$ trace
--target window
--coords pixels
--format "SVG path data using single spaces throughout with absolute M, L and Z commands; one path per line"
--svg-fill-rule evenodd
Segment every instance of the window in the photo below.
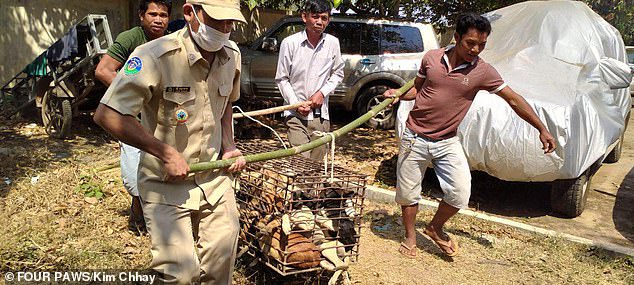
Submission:
M 268 38 L 275 38 L 277 41 L 278 47 L 277 45 L 278 50 L 280 45 L 283 39 L 291 35 L 304 30 L 305 26 L 303 22 L 294 22 L 292 23 L 288 23 L 282 26 L 270 35 L 269 34 Z M 261 47 L 257 48 L 261 50 Z
M 382 53 L 392 54 L 397 53 L 414 53 L 421 52 L 424 50 L 422 38 L 419 29 L 414 27 L 408 26 L 383 25 L 383 29 L 381 45 L 381 49 Z
M 357 31 L 361 31 L 362 24 L 358 23 L 340 22 L 331 22 L 327 27 L 325 32 L 334 36 L 338 38 L 340 43 L 340 49 L 342 54 L 359 54 L 361 49 L 361 34 Z
M 381 34 L 380 26 L 371 24 L 363 24 L 361 30 L 360 28 L 361 34 L 361 55 L 379 55 L 379 46 Z

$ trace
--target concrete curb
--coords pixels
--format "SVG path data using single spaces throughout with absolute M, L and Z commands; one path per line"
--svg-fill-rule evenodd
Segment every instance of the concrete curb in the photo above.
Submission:
M 533 233 L 562 238 L 572 242 L 593 246 L 614 252 L 634 257 L 634 248 L 632 248 L 616 244 L 593 241 L 593 240 L 555 231 L 537 227 L 507 219 L 497 217 L 466 209 L 463 209 L 458 212 L 460 214 L 512 227 Z M 374 202 L 391 203 L 395 203 L 395 192 L 374 186 L 366 186 L 366 199 Z M 432 201 L 424 198 L 419 205 L 419 210 L 436 209 L 438 206 L 438 202 Z

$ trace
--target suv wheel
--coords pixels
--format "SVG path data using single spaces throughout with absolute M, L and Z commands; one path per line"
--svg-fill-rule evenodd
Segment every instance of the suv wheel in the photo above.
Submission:
M 385 99 L 383 93 L 390 87 L 386 85 L 376 85 L 366 89 L 361 93 L 357 102 L 357 111 L 358 115 L 362 115 L 366 113 L 374 107 L 380 104 Z M 396 119 L 397 104 L 391 108 L 387 108 L 381 111 L 375 116 L 365 123 L 368 126 L 377 129 L 385 130 L 394 128 Z
M 554 181 L 551 190 L 551 208 L 556 212 L 568 218 L 573 218 L 579 216 L 585 208 L 588 194 L 591 189 L 591 184 L 592 176 L 587 172 L 575 179 Z
M 623 144 L 625 137 L 625 132 L 627 129 L 630 117 L 630 112 L 626 117 L 625 125 L 624 130 L 620 137 L 619 141 L 611 152 L 605 157 L 604 162 L 609 163 L 615 163 L 619 161 L 621 157 L 622 150 Z
M 620 137 L 619 141 L 611 152 L 605 157 L 604 162 L 607 163 L 615 163 L 619 161 L 621 156 L 622 150 L 622 146 L 624 138 L 624 132 Z

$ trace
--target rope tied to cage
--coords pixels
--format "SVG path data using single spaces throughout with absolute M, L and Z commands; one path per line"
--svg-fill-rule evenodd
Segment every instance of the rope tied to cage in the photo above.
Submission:
M 254 118 L 247 113 L 249 112 L 245 112 L 238 106 L 234 106 L 231 108 L 238 110 L 242 116 L 247 118 L 251 120 L 268 129 L 273 132 L 284 148 L 285 149 L 287 149 L 287 146 L 278 133 L 271 127 Z M 233 124 L 232 127 L 233 129 Z
M 329 132 L 313 131 L 313 134 L 320 137 L 326 136 L 330 136 L 332 141 L 328 143 L 328 144 L 330 148 L 330 164 L 331 168 L 330 173 L 330 177 L 328 178 L 328 182 L 331 183 L 334 181 L 334 168 L 335 156 L 335 152 L 336 142 L 335 144 L 336 137 L 334 133 L 333 132 Z M 324 156 L 324 175 L 328 177 L 328 151 Z

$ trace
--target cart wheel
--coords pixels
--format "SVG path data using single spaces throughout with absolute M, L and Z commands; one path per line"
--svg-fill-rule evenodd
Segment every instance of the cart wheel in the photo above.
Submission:
M 65 138 L 69 135 L 72 118 L 72 110 L 70 100 L 66 98 L 58 98 L 52 89 L 45 93 L 42 102 L 41 114 L 44 127 L 49 136 L 56 138 Z

